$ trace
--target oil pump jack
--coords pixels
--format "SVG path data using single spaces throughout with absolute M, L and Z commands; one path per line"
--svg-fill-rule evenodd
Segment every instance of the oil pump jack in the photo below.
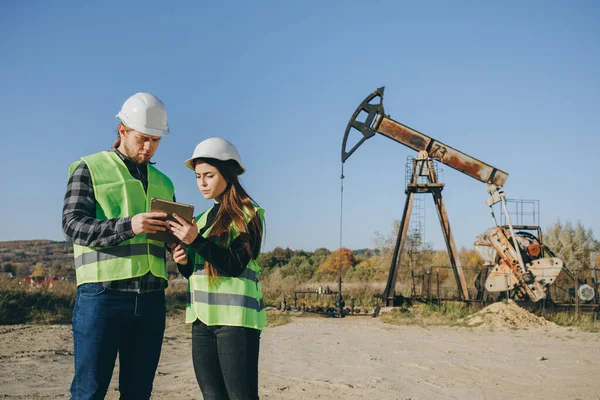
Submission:
M 489 197 L 486 202 L 491 212 L 495 227 L 488 230 L 478 237 L 476 246 L 490 250 L 486 259 L 490 272 L 485 281 L 485 289 L 492 292 L 512 291 L 513 295 L 536 302 L 546 297 L 546 285 L 552 283 L 563 267 L 563 262 L 552 254 L 541 242 L 541 231 L 538 237 L 527 232 L 515 232 L 516 228 L 526 229 L 531 227 L 513 227 L 510 221 L 504 193 L 501 189 L 508 177 L 507 173 L 389 118 L 384 112 L 383 102 L 384 86 L 369 95 L 358 107 L 350 119 L 343 139 L 341 159 L 343 164 L 364 141 L 379 133 L 418 152 L 418 156 L 413 159 L 412 176 L 406 190 L 406 200 L 385 289 L 380 298 L 385 306 L 397 305 L 402 299 L 394 294 L 399 266 L 406 240 L 415 194 L 431 192 L 457 285 L 459 298 L 466 301 L 470 299 L 469 293 L 456 247 L 442 195 L 444 184 L 438 181 L 434 161 L 440 162 L 486 184 Z M 493 207 L 500 202 L 507 221 L 506 225 L 498 226 Z M 358 131 L 363 137 L 347 151 L 347 141 L 352 130 Z

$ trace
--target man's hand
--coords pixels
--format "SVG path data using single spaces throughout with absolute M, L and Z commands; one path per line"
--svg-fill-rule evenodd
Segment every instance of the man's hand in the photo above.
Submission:
M 183 247 L 181 243 L 177 243 L 177 244 L 174 243 L 169 245 L 171 249 L 172 256 L 175 262 L 182 265 L 186 265 L 188 262 L 188 257 L 186 249 Z
M 137 214 L 132 217 L 131 221 L 134 234 L 137 235 L 147 233 L 155 233 L 159 231 L 164 231 L 167 229 L 168 225 L 166 221 L 167 214 L 163 212 L 148 212 Z
M 198 230 L 196 225 L 189 222 L 177 215 L 173 214 L 174 218 L 179 222 L 168 221 L 170 231 L 180 240 L 184 243 L 189 245 L 195 240 L 198 235 Z

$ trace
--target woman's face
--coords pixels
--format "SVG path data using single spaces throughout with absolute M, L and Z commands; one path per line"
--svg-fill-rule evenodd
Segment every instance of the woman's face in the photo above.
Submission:
M 205 199 L 215 199 L 216 202 L 219 202 L 220 197 L 227 187 L 227 182 L 217 168 L 203 161 L 199 160 L 195 162 L 195 173 L 198 187 Z

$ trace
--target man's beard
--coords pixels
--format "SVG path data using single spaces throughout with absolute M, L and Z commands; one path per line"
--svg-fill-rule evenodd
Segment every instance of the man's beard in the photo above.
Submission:
M 139 155 L 135 150 L 131 149 L 127 143 L 125 141 L 124 146 L 127 158 L 129 158 L 134 164 L 139 165 L 147 165 L 151 159 L 147 159 Z

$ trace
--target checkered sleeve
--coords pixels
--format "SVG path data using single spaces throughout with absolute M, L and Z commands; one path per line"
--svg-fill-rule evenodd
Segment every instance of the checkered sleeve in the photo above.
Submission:
M 114 246 L 134 236 L 130 217 L 102 220 L 96 219 L 96 200 L 94 194 L 91 176 L 89 169 L 85 163 L 81 162 L 76 168 L 68 181 L 63 207 L 62 218 L 62 226 L 64 234 L 67 240 L 76 244 L 91 247 Z

